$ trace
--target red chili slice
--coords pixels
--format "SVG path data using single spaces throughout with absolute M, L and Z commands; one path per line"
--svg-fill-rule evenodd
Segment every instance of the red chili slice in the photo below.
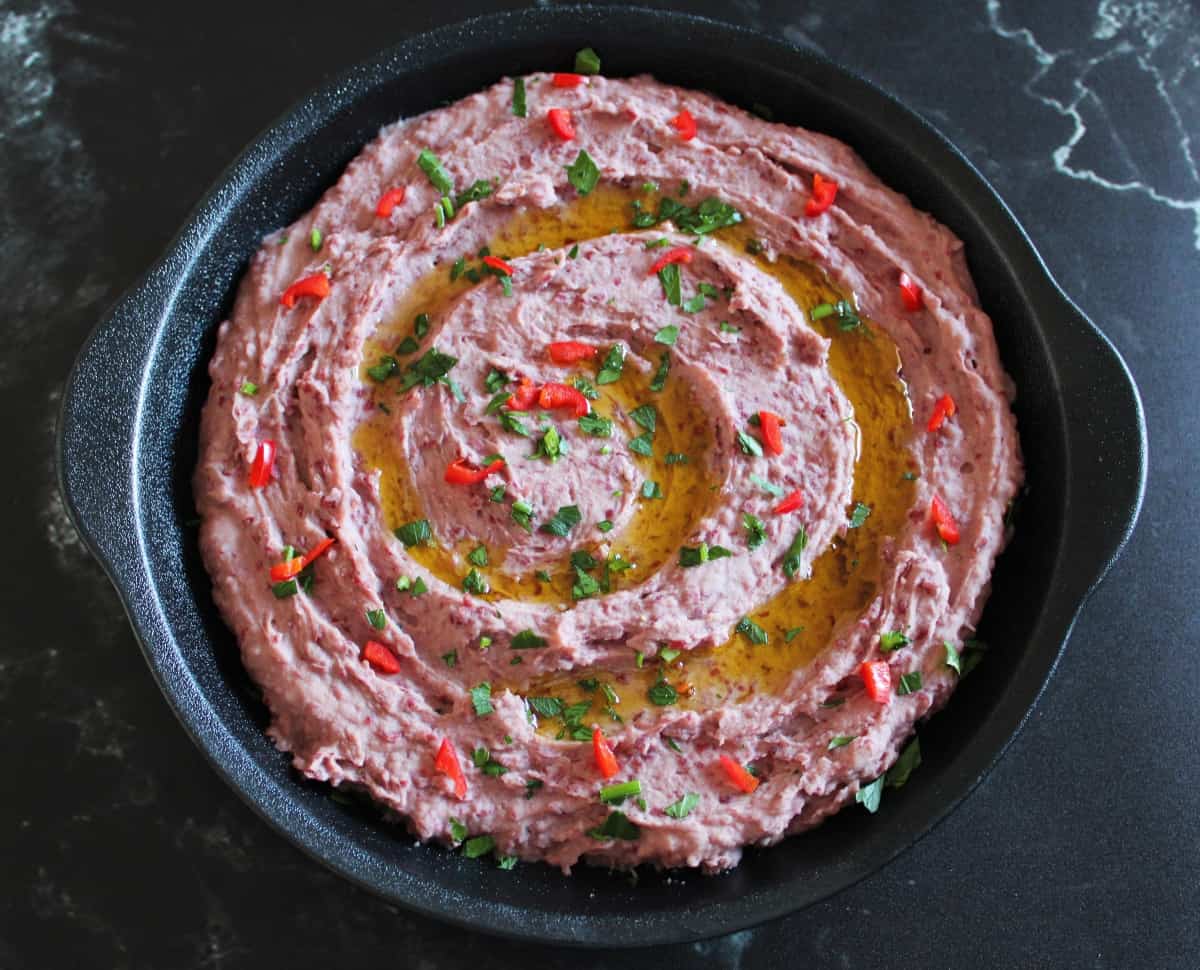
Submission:
M 549 356 L 554 363 L 561 364 L 571 364 L 588 359 L 592 359 L 598 354 L 598 348 L 585 343 L 573 341 L 551 342 L 548 346 Z
M 956 410 L 956 405 L 953 399 L 949 394 L 945 394 L 936 401 L 927 426 L 928 432 L 935 432 L 940 429 L 946 418 L 955 416 Z
M 552 82 L 555 87 L 564 88 L 573 88 L 581 84 L 584 80 L 583 75 L 572 73 L 555 73 L 552 77 Z
M 573 387 L 555 382 L 548 382 L 541 387 L 538 397 L 538 406 L 545 410 L 555 410 L 570 407 L 573 411 L 575 417 L 581 417 L 587 414 L 590 408 L 587 399 L 580 391 Z
M 859 667 L 859 672 L 867 693 L 870 698 L 877 703 L 884 704 L 889 701 L 892 691 L 892 686 L 890 670 L 886 661 L 866 661 Z
M 377 672 L 388 675 L 399 673 L 402 668 L 398 658 L 387 647 L 374 640 L 366 642 L 362 650 L 361 659 L 368 663 Z
M 905 272 L 901 272 L 899 280 L 899 287 L 903 303 L 906 310 L 913 312 L 920 310 L 923 306 L 922 288 Z
M 720 765 L 730 782 L 741 791 L 748 794 L 754 792 L 759 784 L 759 780 L 742 765 L 729 756 L 722 753 L 719 758 Z
M 303 556 L 298 556 L 273 565 L 270 570 L 270 579 L 275 582 L 281 582 L 296 576 L 315 560 L 325 553 L 335 542 L 334 538 L 326 537 L 319 542 L 309 553 Z
M 434 764 L 435 769 L 451 778 L 454 784 L 455 795 L 460 800 L 465 800 L 467 793 L 467 783 L 464 775 L 455 749 L 450 743 L 448 739 L 442 739 L 436 755 Z
M 553 108 L 548 111 L 547 116 L 550 127 L 558 137 L 565 141 L 573 140 L 576 134 L 570 111 L 563 108 Z
M 494 256 L 489 255 L 482 258 L 483 263 L 495 270 L 503 274 L 511 277 L 513 274 L 513 269 L 506 261 Z
M 251 488 L 263 488 L 271 481 L 277 449 L 276 443 L 272 440 L 266 439 L 258 444 L 247 482 Z
M 821 214 L 831 207 L 836 197 L 839 186 L 837 182 L 826 178 L 818 173 L 813 174 L 812 194 L 806 205 L 805 212 L 806 216 L 813 217 Z
M 594 728 L 592 736 L 594 760 L 603 778 L 608 779 L 616 775 L 619 769 L 617 761 L 609 743 L 605 738 L 600 728 Z
M 504 467 L 506 462 L 502 459 L 497 459 L 483 467 L 476 467 L 463 458 L 459 458 L 447 466 L 444 479 L 449 484 L 476 484 L 484 481 L 489 474 Z
M 679 132 L 681 141 L 689 141 L 697 135 L 697 125 L 695 120 L 689 110 L 685 108 L 678 113 L 670 122 L 675 129 Z
M 781 426 L 782 422 L 778 416 L 771 412 L 763 410 L 758 412 L 763 443 L 765 448 L 776 456 L 783 453 L 783 446 Z
M 669 264 L 690 264 L 695 256 L 692 247 L 680 246 L 670 250 L 659 258 L 651 267 L 648 275 L 654 275 Z
M 380 198 L 377 203 L 376 210 L 376 215 L 381 218 L 389 218 L 392 214 L 396 206 L 404 201 L 406 191 L 405 187 L 395 187 L 386 191 Z
M 323 272 L 318 272 L 295 282 L 285 290 L 280 299 L 281 304 L 287 308 L 293 308 L 299 298 L 306 297 L 312 297 L 320 301 L 327 297 L 331 290 L 329 277 Z
M 789 513 L 798 509 L 803 505 L 803 491 L 798 489 L 788 495 L 775 506 L 772 513 L 777 515 Z
M 949 509 L 941 498 L 935 494 L 931 501 L 930 514 L 939 537 L 949 545 L 956 545 L 960 540 L 960 532 L 959 527 Z
M 539 394 L 539 388 L 531 382 L 529 378 L 521 377 L 518 386 L 505 402 L 505 406 L 511 410 L 520 411 L 527 411 L 537 402 Z

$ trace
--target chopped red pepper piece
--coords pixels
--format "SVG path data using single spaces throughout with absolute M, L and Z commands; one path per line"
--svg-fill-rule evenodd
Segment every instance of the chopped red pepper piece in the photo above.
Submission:
M 928 432 L 935 432 L 940 429 L 946 418 L 955 416 L 956 410 L 956 405 L 953 399 L 949 394 L 945 394 L 936 401 L 927 426 Z
M 389 675 L 399 673 L 402 668 L 398 658 L 384 645 L 376 641 L 371 640 L 366 642 L 362 650 L 361 659 L 368 663 L 373 669 L 380 673 Z
M 754 792 L 760 781 L 742 765 L 729 756 L 722 753 L 719 759 L 720 766 L 724 771 L 729 781 L 737 788 L 747 794 Z
M 813 174 L 812 194 L 806 205 L 805 212 L 806 216 L 813 217 L 821 214 L 831 207 L 836 197 L 839 186 L 837 182 L 826 178 L 818 173 Z
M 647 275 L 654 275 L 664 268 L 669 264 L 690 264 L 695 256 L 692 247 L 680 246 L 670 250 L 653 263 Z
M 689 110 L 685 108 L 678 113 L 670 122 L 676 129 L 679 133 L 682 141 L 689 141 L 697 135 L 697 125 L 695 120 Z
M 263 488 L 271 481 L 277 449 L 276 444 L 273 440 L 266 439 L 258 444 L 247 482 L 251 488 Z
M 960 532 L 959 527 L 949 509 L 941 498 L 935 494 L 931 500 L 930 511 L 931 517 L 939 537 L 949 545 L 956 545 L 960 539 Z
M 543 385 L 539 391 L 538 400 L 539 407 L 545 410 L 555 410 L 570 407 L 573 411 L 575 417 L 582 417 L 589 412 L 589 404 L 587 399 L 580 391 L 573 387 L 559 383 L 550 382 Z
M 558 137 L 565 141 L 573 140 L 576 134 L 570 111 L 563 108 L 553 108 L 548 111 L 547 116 L 550 127 Z
M 518 386 L 505 402 L 505 406 L 511 410 L 522 411 L 527 411 L 536 403 L 539 393 L 538 387 L 531 382 L 529 378 L 521 377 Z
M 595 358 L 599 348 L 585 343 L 573 341 L 551 342 L 548 346 L 549 356 L 554 363 L 561 364 L 572 364 L 582 360 Z
M 434 763 L 436 770 L 450 777 L 454 784 L 455 795 L 460 800 L 464 800 L 467 793 L 467 783 L 464 775 L 455 749 L 450 743 L 448 739 L 442 739 L 436 755 Z
M 572 73 L 555 73 L 552 77 L 552 82 L 555 87 L 566 88 L 573 88 L 581 84 L 584 80 L 583 75 Z
M 905 272 L 901 272 L 899 280 L 899 287 L 903 303 L 906 310 L 913 312 L 920 310 L 923 306 L 922 288 Z
M 892 691 L 892 686 L 890 670 L 886 661 L 879 660 L 863 662 L 859 669 L 860 676 L 863 681 L 868 696 L 877 703 L 885 704 L 889 701 Z
M 600 728 L 595 728 L 592 735 L 593 751 L 595 762 L 603 778 L 607 779 L 616 775 L 619 769 L 618 764 L 610 744 L 605 738 Z
M 275 582 L 281 582 L 296 576 L 315 560 L 325 553 L 335 542 L 334 538 L 326 537 L 319 542 L 309 553 L 303 556 L 297 556 L 274 565 L 270 568 L 270 579 Z
M 395 187 L 386 191 L 380 198 L 377 203 L 376 210 L 376 215 L 381 218 L 389 218 L 392 214 L 396 206 L 404 201 L 406 191 L 405 187 Z
M 491 255 L 483 257 L 482 262 L 493 269 L 503 274 L 511 277 L 513 274 L 513 269 L 508 263 L 501 259 Z
M 456 484 L 476 484 L 484 481 L 489 474 L 504 467 L 506 462 L 502 459 L 497 459 L 483 467 L 475 467 L 463 457 L 451 463 L 447 466 L 444 479 L 447 483 Z
M 331 290 L 329 278 L 324 272 L 318 272 L 295 282 L 285 290 L 280 299 L 281 304 L 289 309 L 295 306 L 297 300 L 303 297 L 312 297 L 320 301 L 327 297 Z
M 776 455 L 783 454 L 783 446 L 781 426 L 782 422 L 778 416 L 771 412 L 763 410 L 758 412 L 763 443 L 766 449 Z
M 788 495 L 775 506 L 772 513 L 777 515 L 789 513 L 798 509 L 803 505 L 803 495 L 802 490 L 798 489 Z

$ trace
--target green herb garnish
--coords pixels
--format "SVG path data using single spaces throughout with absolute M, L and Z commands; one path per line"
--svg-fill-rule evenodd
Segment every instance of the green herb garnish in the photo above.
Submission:
M 679 330 L 678 326 L 672 325 L 668 325 L 657 331 L 653 339 L 657 342 L 669 346 L 673 346 L 676 342 L 678 336 Z
M 744 454 L 754 457 L 761 457 L 763 453 L 760 442 L 753 436 L 739 430 L 736 437 L 739 447 Z
M 494 711 L 491 701 L 491 686 L 489 682 L 483 682 L 469 690 L 471 701 L 476 715 L 480 717 L 490 715 Z
M 594 189 L 599 180 L 600 171 L 595 162 L 586 151 L 581 149 L 573 163 L 566 167 L 569 182 L 576 190 L 580 196 L 585 196 Z
M 748 513 L 743 513 L 743 523 L 747 532 L 747 547 L 752 550 L 757 548 L 765 541 L 766 537 L 765 526 L 761 519 Z
M 879 638 L 879 644 L 881 651 L 887 653 L 901 648 L 907 645 L 911 642 L 904 632 L 897 630 L 886 632 L 881 634 Z
M 807 545 L 808 538 L 805 526 L 800 526 L 799 530 L 784 556 L 782 563 L 782 567 L 785 574 L 789 579 L 794 577 L 800 570 L 802 563 L 802 555 Z
M 621 377 L 625 358 L 625 350 L 622 344 L 615 344 L 608 352 L 604 359 L 601 369 L 597 375 L 596 384 L 603 385 L 616 382 Z
M 688 792 L 678 800 L 665 808 L 664 812 L 667 816 L 678 819 L 686 818 L 699 802 L 700 798 L 699 794 L 694 792 Z
M 526 649 L 541 648 L 546 646 L 548 642 L 545 638 L 537 634 L 531 629 L 525 629 L 512 636 L 510 643 L 511 649 Z
M 370 625 L 375 629 L 381 631 L 385 629 L 387 624 L 387 618 L 384 609 L 366 610 L 366 617 Z
M 595 75 L 600 72 L 601 64 L 600 58 L 594 50 L 588 46 L 576 52 L 574 66 L 576 73 L 586 75 Z
M 586 832 L 590 837 L 602 841 L 616 839 L 629 841 L 636 840 L 640 837 L 640 829 L 622 812 L 618 810 L 613 810 L 601 825 Z
M 259 389 L 259 385 L 250 381 L 244 381 L 240 388 L 240 393 L 246 396 L 252 396 L 256 395 Z
M 856 502 L 851 514 L 849 522 L 849 528 L 858 528 L 863 525 L 871 513 L 871 508 L 863 503 Z
M 646 500 L 659 499 L 663 499 L 663 494 L 660 487 L 657 482 L 648 480 L 643 482 L 641 489 L 641 497 Z
M 474 595 L 483 595 L 489 592 L 490 587 L 485 577 L 476 569 L 472 567 L 462 581 L 462 587 L 465 591 Z
M 580 429 L 591 436 L 605 438 L 611 437 L 613 425 L 611 420 L 594 413 L 590 413 L 580 417 L 578 423 Z
M 418 155 L 418 165 L 436 189 L 445 196 L 453 192 L 453 181 L 437 156 L 427 149 L 423 149 Z
M 766 645 L 768 642 L 768 635 L 765 629 L 748 617 L 744 617 L 735 625 L 735 631 L 745 636 L 751 644 L 760 645 Z
M 514 81 L 512 101 L 512 115 L 523 118 L 527 117 L 526 96 L 525 82 L 524 78 L 517 77 Z
M 665 297 L 668 303 L 675 306 L 679 306 L 681 302 L 681 273 L 677 263 L 669 263 L 659 270 L 657 274 L 660 280 Z
M 534 511 L 533 507 L 528 502 L 522 501 L 515 501 L 511 507 L 511 516 L 514 521 L 528 532 L 532 533 L 532 518 Z
M 709 547 L 705 542 L 698 547 L 681 547 L 679 557 L 679 565 L 687 569 L 713 560 L 730 557 L 734 555 L 730 550 L 718 545 Z
M 922 679 L 920 671 L 913 671 L 904 674 L 900 677 L 897 689 L 897 694 L 902 695 L 906 695 L 921 689 L 922 685 Z
M 650 384 L 650 389 L 655 392 L 661 392 L 664 388 L 669 373 L 670 361 L 670 357 L 668 353 L 663 353 L 660 357 L 659 365 Z
M 420 519 L 405 524 L 396 529 L 394 533 L 408 548 L 417 545 L 429 542 L 432 538 L 432 530 L 429 521 L 425 519 Z
M 582 518 L 579 508 L 575 504 L 559 508 L 552 518 L 541 525 L 539 531 L 559 537 L 565 537 L 575 525 L 579 524 Z
M 628 797 L 642 794 L 640 780 L 635 779 L 624 782 L 601 787 L 599 794 L 599 800 L 605 804 L 620 804 Z
M 856 739 L 857 735 L 852 736 L 836 736 L 831 739 L 827 746 L 827 750 L 833 750 L 848 745 Z

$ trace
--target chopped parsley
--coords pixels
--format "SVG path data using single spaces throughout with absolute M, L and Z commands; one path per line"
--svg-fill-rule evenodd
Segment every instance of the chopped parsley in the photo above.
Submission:
M 563 710 L 564 704 L 560 698 L 549 696 L 526 697 L 526 703 L 533 712 L 541 717 L 552 718 L 560 716 Z
M 470 839 L 463 844 L 463 854 L 468 858 L 472 859 L 477 858 L 486 854 L 494 849 L 495 843 L 493 837 L 489 835 L 482 835 Z
M 659 199 L 657 213 L 646 211 L 637 199 L 632 204 L 634 214 L 632 220 L 634 227 L 641 229 L 649 228 L 670 220 L 679 231 L 697 235 L 702 235 L 740 223 L 743 216 L 734 207 L 716 197 L 709 197 L 695 206 L 689 206 L 671 197 L 665 196 Z
M 653 452 L 653 437 L 648 431 L 631 439 L 628 444 L 629 450 L 644 456 L 652 456 Z
M 449 821 L 449 828 L 452 841 L 456 843 L 460 843 L 467 839 L 469 832 L 464 824 L 452 817 Z
M 468 553 L 466 558 L 474 565 L 481 567 L 486 567 L 489 563 L 488 552 L 485 545 L 478 545 Z
M 677 649 L 668 647 L 664 647 L 659 652 L 659 658 L 667 663 L 671 663 L 681 655 L 681 651 Z
M 872 814 L 878 811 L 881 802 L 884 777 L 880 776 L 868 785 L 860 787 L 855 796 L 856 802 L 863 805 L 866 810 Z
M 594 413 L 590 413 L 580 417 L 578 423 L 581 430 L 594 437 L 606 438 L 611 437 L 613 425 L 611 420 Z
M 311 249 L 315 252 L 319 252 L 322 246 L 323 238 L 323 234 L 319 228 L 313 227 L 310 233 L 309 241 Z
M 743 635 L 751 644 L 760 645 L 766 645 L 768 642 L 768 636 L 766 630 L 748 617 L 744 617 L 735 625 L 735 631 Z
M 484 385 L 489 392 L 495 394 L 505 388 L 512 380 L 506 373 L 492 367 L 489 371 L 484 380 Z
M 782 563 L 782 567 L 785 574 L 789 579 L 794 577 L 800 570 L 802 563 L 802 555 L 807 545 L 808 538 L 805 526 L 800 526 L 799 530 L 784 556 Z
M 526 412 L 513 411 L 501 411 L 499 415 L 499 420 L 502 428 L 507 431 L 525 437 L 529 437 L 530 433 L 528 428 L 524 423 L 522 419 L 526 414 Z
M 373 380 L 377 382 L 381 382 L 385 381 L 395 373 L 399 369 L 399 364 L 395 357 L 389 355 L 385 355 L 380 357 L 377 364 L 367 368 L 367 374 Z
M 879 638 L 879 645 L 882 652 L 888 653 L 906 646 L 911 642 L 904 632 L 897 630 L 886 632 L 881 634 Z
M 595 75 L 600 72 L 601 62 L 599 57 L 595 51 L 589 47 L 585 47 L 576 53 L 574 62 L 575 72 L 584 75 Z
M 852 736 L 836 736 L 831 739 L 827 746 L 827 750 L 833 750 L 848 745 L 856 739 L 857 735 Z
M 663 494 L 658 483 L 654 481 L 648 480 L 643 482 L 641 489 L 641 497 L 646 500 L 659 499 L 663 499 Z
M 720 332 L 736 335 L 740 333 L 740 328 L 731 324 L 727 321 L 720 321 L 719 328 Z
M 593 190 L 599 181 L 600 171 L 595 162 L 587 152 L 581 149 L 573 163 L 566 167 L 569 182 L 576 190 L 580 196 L 585 196 Z
M 489 496 L 491 502 L 498 503 L 502 503 L 506 496 L 506 486 L 502 485 L 497 485 L 490 491 Z
M 482 682 L 468 691 L 476 715 L 480 717 L 490 715 L 494 709 L 491 702 L 491 686 L 489 682 Z
M 458 363 L 458 359 L 432 348 L 417 360 L 409 364 L 401 385 L 404 392 L 417 385 L 431 386 L 440 381 L 446 383 L 446 375 Z
M 633 409 L 628 416 L 637 424 L 652 434 L 656 431 L 657 421 L 657 410 L 653 404 L 645 404 Z
M 452 669 L 457 665 L 458 657 L 456 651 L 451 651 L 440 656 L 446 666 Z
M 705 305 L 705 296 L 701 293 L 696 293 L 682 304 L 682 308 L 684 312 L 691 314 L 697 313 L 704 309 Z
M 664 813 L 668 816 L 677 819 L 681 819 L 686 818 L 699 802 L 700 798 L 699 794 L 694 792 L 688 792 L 678 800 L 665 808 Z
M 904 674 L 900 677 L 897 689 L 897 694 L 902 695 L 906 695 L 921 689 L 922 685 L 922 679 L 920 671 L 913 671 Z
M 490 588 L 486 578 L 473 567 L 472 567 L 462 581 L 462 587 L 465 591 L 474 595 L 483 595 L 489 592 Z
M 610 520 L 606 519 L 596 523 L 596 528 L 603 533 L 610 532 L 614 527 L 614 523 Z
M 679 565 L 684 568 L 690 568 L 713 560 L 730 557 L 734 555 L 729 549 L 716 545 L 711 547 L 702 542 L 699 547 L 681 547 L 679 557 Z
M 573 260 L 578 258 L 579 252 L 579 245 L 575 243 L 569 251 L 568 250 L 567 258 Z
M 246 396 L 252 396 L 256 395 L 259 389 L 259 385 L 250 381 L 244 381 L 240 388 L 240 393 Z
M 394 534 L 408 548 L 429 542 L 432 538 L 432 530 L 428 519 L 420 519 L 405 524 L 397 528 Z
M 681 305 L 681 275 L 678 263 L 669 263 L 658 270 L 657 274 L 662 286 L 665 298 L 670 305 L 677 306 Z
M 945 665 L 961 675 L 961 656 L 954 646 L 948 641 L 943 641 L 943 645 L 945 650 Z
M 625 350 L 622 344 L 615 344 L 606 355 L 596 379 L 596 384 L 603 385 L 616 382 L 622 375 L 625 357 Z
M 510 643 L 511 649 L 526 649 L 541 648 L 547 646 L 548 641 L 543 637 L 534 632 L 532 629 L 525 629 L 512 636 Z
M 752 550 L 757 548 L 762 545 L 766 538 L 765 526 L 761 519 L 749 513 L 743 513 L 743 523 L 747 532 L 747 547 Z
M 559 537 L 565 537 L 574 526 L 578 525 L 582 518 L 579 508 L 575 504 L 558 508 L 554 516 L 540 526 L 539 531 Z
M 576 577 L 571 589 L 572 599 L 577 600 L 589 598 L 601 591 L 602 587 L 599 581 L 577 566 L 575 572 Z
M 532 518 L 534 511 L 533 507 L 528 502 L 522 501 L 515 501 L 511 508 L 511 518 L 526 531 L 532 534 Z
M 472 757 L 473 763 L 487 775 L 497 777 L 507 773 L 507 768 L 492 758 L 488 749 L 481 746 L 473 750 Z
M 810 311 L 810 318 L 815 321 L 827 317 L 836 315 L 839 328 L 844 331 L 853 330 L 861 326 L 862 322 L 853 304 L 844 300 L 840 300 L 835 303 L 821 303 Z
M 512 101 L 512 115 L 523 118 L 527 117 L 526 94 L 525 83 L 524 78 L 517 77 L 514 81 Z
M 657 331 L 653 339 L 657 342 L 669 346 L 673 346 L 676 342 L 679 332 L 678 326 L 672 325 L 668 325 Z
M 376 630 L 381 631 L 385 629 L 387 624 L 387 617 L 384 609 L 377 609 L 375 610 L 370 610 L 366 612 L 366 617 L 370 625 Z
M 417 597 L 427 591 L 427 587 L 422 577 L 418 577 L 414 580 L 402 575 L 395 581 L 395 588 L 399 591 L 409 591 L 411 596 Z
M 914 734 L 913 739 L 903 750 L 893 765 L 887 772 L 885 776 L 885 781 L 888 787 L 898 788 L 903 787 L 912 773 L 922 762 L 919 740 Z
M 571 378 L 571 385 L 575 387 L 583 395 L 590 400 L 597 400 L 600 396 L 599 392 L 589 379 L 581 375 L 578 375 Z
M 678 691 L 662 677 L 660 673 L 659 680 L 648 689 L 647 696 L 652 703 L 658 706 L 669 706 L 675 704 L 678 699 Z
M 757 485 L 769 494 L 775 497 L 780 497 L 784 496 L 785 492 L 784 488 L 778 486 L 766 479 L 751 473 L 748 480 Z
M 543 787 L 544 783 L 541 779 L 531 778 L 526 781 L 525 786 L 526 791 L 524 796 L 527 800 L 532 798 L 535 792 L 539 789 Z
M 851 514 L 849 522 L 849 528 L 858 528 L 863 525 L 871 513 L 871 508 L 867 505 L 861 502 L 856 502 Z
M 660 357 L 659 365 L 650 384 L 650 389 L 655 392 L 660 392 L 664 389 L 667 378 L 669 374 L 670 361 L 670 357 L 668 353 L 663 353 Z
M 533 458 L 544 457 L 552 463 L 568 451 L 567 443 L 555 427 L 551 424 L 544 431 L 535 450 L 529 457 Z
M 784 641 L 789 644 L 797 636 L 804 632 L 805 626 L 799 626 L 787 629 L 784 633 Z
M 640 836 L 640 829 L 622 812 L 618 810 L 613 810 L 601 825 L 592 829 L 588 830 L 587 834 L 594 839 L 601 841 L 616 839 L 628 841 L 637 840 Z

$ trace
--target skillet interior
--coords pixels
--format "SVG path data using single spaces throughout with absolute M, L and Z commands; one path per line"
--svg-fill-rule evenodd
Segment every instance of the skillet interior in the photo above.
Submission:
M 1136 390 L 1116 352 L 1054 286 L 1022 231 L 980 176 L 932 129 L 870 85 L 825 61 L 741 30 L 683 15 L 626 9 L 556 8 L 497 15 L 411 39 L 313 94 L 259 139 L 221 178 L 158 266 L 118 304 L 89 340 L 70 379 L 60 428 L 62 481 L 69 508 L 121 594 L 151 667 L 188 731 L 243 799 L 300 847 L 363 886 L 413 908 L 479 929 L 549 941 L 615 945 L 689 940 L 738 929 L 816 901 L 870 873 L 925 832 L 980 780 L 1025 719 L 1054 665 L 1079 607 L 1133 529 L 1144 483 L 1144 428 Z M 1016 409 L 1028 471 L 1028 494 L 1020 509 L 1017 535 L 999 563 L 980 634 L 994 649 L 945 709 L 920 730 L 924 762 L 912 785 L 889 793 L 876 817 L 850 807 L 818 830 L 768 850 L 750 850 L 739 869 L 721 877 L 644 872 L 634 887 L 627 878 L 584 869 L 569 879 L 539 864 L 505 872 L 414 841 L 372 810 L 333 802 L 326 787 L 300 780 L 262 734 L 267 716 L 213 605 L 196 546 L 190 480 L 216 325 L 228 313 L 238 280 L 263 234 L 305 212 L 381 125 L 476 91 L 500 76 L 569 65 L 575 49 L 589 44 L 600 50 L 607 74 L 652 73 L 673 84 L 707 89 L 738 105 L 768 105 L 778 119 L 827 132 L 853 145 L 879 175 L 963 237 L 984 306 L 993 317 L 1003 360 L 1020 388 Z

